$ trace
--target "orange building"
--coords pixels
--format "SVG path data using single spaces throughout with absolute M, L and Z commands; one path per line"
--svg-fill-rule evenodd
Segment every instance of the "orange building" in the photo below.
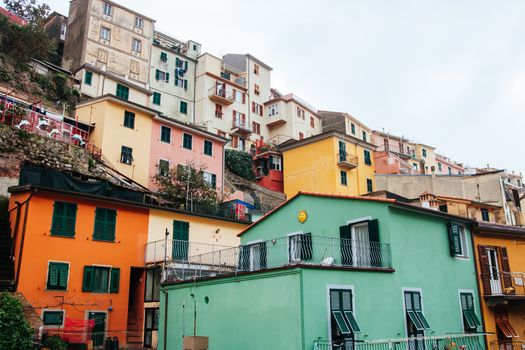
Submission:
M 486 332 L 490 334 L 487 338 L 490 350 L 522 350 L 525 338 L 525 228 L 513 226 L 493 224 L 484 222 L 477 222 L 474 226 L 473 233 L 480 289 L 482 305 L 482 310 Z
M 59 332 L 74 342 L 84 342 L 92 340 L 94 346 L 104 346 L 107 337 L 118 337 L 120 347 L 135 340 L 140 343 L 143 313 L 144 247 L 147 241 L 149 211 L 128 201 L 96 194 L 93 187 L 83 193 L 37 186 L 19 186 L 10 188 L 11 197 L 9 204 L 11 226 L 13 230 L 14 250 L 14 290 L 23 294 L 43 321 L 44 331 Z M 74 331 L 85 328 L 85 324 L 93 326 L 91 340 Z M 113 186 L 112 191 L 118 190 Z

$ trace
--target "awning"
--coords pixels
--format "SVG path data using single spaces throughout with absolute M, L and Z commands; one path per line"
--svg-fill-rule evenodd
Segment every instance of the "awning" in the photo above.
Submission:
M 506 338 L 515 338 L 519 337 L 519 336 L 508 321 L 509 320 L 497 320 L 496 323 L 498 328 L 503 334 Z

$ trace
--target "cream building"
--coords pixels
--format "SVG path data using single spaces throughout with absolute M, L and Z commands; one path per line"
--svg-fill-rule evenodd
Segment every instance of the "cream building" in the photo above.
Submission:
M 75 74 L 76 78 L 81 81 L 80 90 L 82 94 L 92 97 L 96 97 L 112 93 L 122 99 L 148 106 L 150 93 L 148 84 L 151 48 L 154 29 L 154 20 L 111 1 L 93 0 L 71 0 L 70 5 L 62 66 Z
M 335 130 L 346 134 L 353 137 L 370 143 L 372 138 L 372 129 L 368 127 L 357 119 L 347 113 L 328 111 L 319 111 L 322 123 L 322 132 Z

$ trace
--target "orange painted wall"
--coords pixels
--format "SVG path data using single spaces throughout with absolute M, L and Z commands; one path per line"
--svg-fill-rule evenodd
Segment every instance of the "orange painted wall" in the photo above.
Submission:
M 38 191 L 29 202 L 28 218 L 23 247 L 19 281 L 17 291 L 22 292 L 40 316 L 45 308 L 60 310 L 62 296 L 64 300 L 65 317 L 77 319 L 87 319 L 87 311 L 107 311 L 111 304 L 112 311 L 107 314 L 106 330 L 114 332 L 110 336 L 118 336 L 120 345 L 124 345 L 126 340 L 125 333 L 127 326 L 129 288 L 131 267 L 144 267 L 144 251 L 147 240 L 148 220 L 149 210 L 124 206 L 119 204 L 85 199 Z M 120 268 L 120 282 L 119 293 L 82 293 L 83 269 L 85 265 L 104 265 Z M 74 239 L 50 236 L 53 211 L 53 204 L 55 200 L 77 203 L 78 207 Z M 92 241 L 96 207 L 117 209 L 115 243 Z M 70 263 L 68 287 L 66 292 L 56 291 L 46 291 L 48 261 L 66 262 Z M 15 201 L 22 201 L 27 197 L 27 193 L 12 194 L 10 201 L 10 208 L 15 207 Z M 144 288 L 141 284 L 137 291 L 141 297 Z M 19 229 L 19 243 L 23 226 L 21 221 Z M 13 211 L 10 222 L 14 222 Z M 21 256 L 16 256 L 17 262 Z
M 525 272 L 525 237 L 520 239 L 493 235 L 489 236 L 485 235 L 475 234 L 474 239 L 476 262 L 478 272 L 480 271 L 480 267 L 478 246 L 481 245 L 506 247 L 508 255 L 510 268 L 511 272 Z M 513 328 L 521 336 L 516 340 L 521 340 L 525 339 L 525 301 L 511 303 L 507 306 L 509 321 Z M 487 336 L 488 342 L 497 341 L 495 315 L 493 307 L 489 307 L 485 302 L 484 298 L 481 298 L 482 310 L 484 319 L 485 327 L 487 333 L 495 333 Z M 478 278 L 480 285 L 480 290 L 483 294 L 483 285 L 479 273 Z M 520 290 L 518 293 L 522 295 L 524 291 Z

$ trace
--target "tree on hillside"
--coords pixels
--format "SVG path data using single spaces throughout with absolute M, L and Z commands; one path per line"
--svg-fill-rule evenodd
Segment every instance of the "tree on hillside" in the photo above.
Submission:
M 7 350 L 27 350 L 32 349 L 32 329 L 24 316 L 22 303 L 17 298 L 7 293 L 2 293 L 0 296 L 0 349 Z
M 44 3 L 38 4 L 36 0 L 4 0 L 5 6 L 9 11 L 13 13 L 27 21 L 30 26 L 43 27 L 46 19 L 49 15 L 50 9 L 49 5 Z

